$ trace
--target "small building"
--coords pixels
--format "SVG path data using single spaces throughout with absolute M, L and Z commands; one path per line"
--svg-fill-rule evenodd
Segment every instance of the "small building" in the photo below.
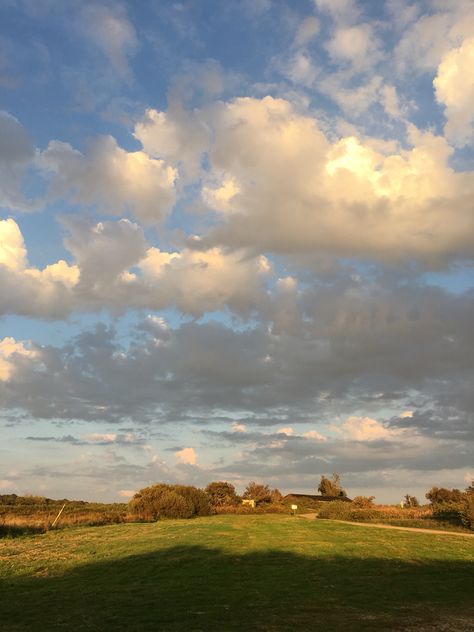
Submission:
M 242 505 L 245 505 L 250 506 L 254 509 L 256 505 L 256 501 L 253 499 L 242 499 Z
M 290 493 L 285 495 L 283 499 L 285 501 L 296 501 L 300 500 L 302 501 L 307 500 L 321 502 L 341 501 L 344 502 L 352 502 L 352 500 L 344 496 L 334 496 L 318 495 L 295 493 Z

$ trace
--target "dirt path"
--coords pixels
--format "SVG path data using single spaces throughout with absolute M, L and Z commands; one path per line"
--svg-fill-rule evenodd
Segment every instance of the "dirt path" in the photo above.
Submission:
M 377 528 L 392 529 L 404 531 L 446 535 L 473 538 L 474 534 L 463 533 L 459 532 L 442 530 L 410 527 L 406 527 L 376 523 L 367 523 L 338 520 L 332 521 L 334 522 L 356 526 Z M 299 518 L 315 519 L 317 514 L 315 513 L 308 513 L 304 514 L 299 514 Z

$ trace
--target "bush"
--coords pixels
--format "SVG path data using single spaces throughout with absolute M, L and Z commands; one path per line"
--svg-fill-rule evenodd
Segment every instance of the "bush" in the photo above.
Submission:
M 360 508 L 370 508 L 374 506 L 374 502 L 375 496 L 366 497 L 364 496 L 356 496 L 353 500 L 352 505 L 353 507 Z
M 451 501 L 447 501 L 433 504 L 433 517 L 437 520 L 445 521 L 455 525 L 461 525 L 463 522 L 463 512 L 465 508 L 465 504 L 462 498 L 459 502 Z
M 353 509 L 349 511 L 347 520 L 362 521 L 369 521 L 380 520 L 382 516 L 381 512 L 374 508 L 364 508 L 360 509 Z
M 318 513 L 318 518 L 331 519 L 339 519 L 344 520 L 349 519 L 351 512 L 351 504 L 341 501 L 332 501 L 323 504 L 320 509 Z
M 216 514 L 235 514 L 240 515 L 279 514 L 288 514 L 289 510 L 283 503 L 263 503 L 252 508 L 250 505 L 224 505 L 215 508 Z
M 136 493 L 129 503 L 129 508 L 132 514 L 142 520 L 146 520 L 153 521 L 162 518 L 189 518 L 195 515 L 209 515 L 211 511 L 207 495 L 203 491 L 191 486 L 158 484 L 152 486 L 145 488 Z
M 225 506 L 233 506 L 238 504 L 238 498 L 233 485 L 224 481 L 218 481 L 210 483 L 205 489 L 205 492 L 209 498 L 210 505 L 214 508 Z
M 474 493 L 471 492 L 466 494 L 464 501 L 464 505 L 461 514 L 461 520 L 463 525 L 474 531 Z
M 188 501 L 192 508 L 192 515 L 197 516 L 207 516 L 212 513 L 209 499 L 206 493 L 202 490 L 193 486 L 175 485 L 171 486 L 173 490 Z

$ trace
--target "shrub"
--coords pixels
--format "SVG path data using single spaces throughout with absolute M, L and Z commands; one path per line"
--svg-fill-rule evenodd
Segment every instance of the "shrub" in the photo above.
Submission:
M 461 496 L 461 500 L 457 502 L 453 501 L 447 501 L 433 504 L 433 518 L 452 523 L 450 524 L 459 525 L 463 523 L 463 513 L 465 505 Z
M 207 516 L 211 514 L 211 506 L 207 494 L 202 490 L 193 486 L 175 485 L 171 486 L 172 490 L 187 500 L 192 508 L 192 515 L 199 516 Z
M 374 506 L 374 502 L 375 496 L 366 497 L 364 496 L 356 496 L 353 500 L 352 505 L 353 507 L 360 508 L 369 508 Z
M 340 501 L 332 501 L 323 504 L 320 509 L 318 513 L 318 518 L 333 519 L 340 519 L 344 520 L 349 518 L 351 511 L 351 504 Z
M 357 521 L 368 521 L 379 520 L 382 518 L 383 514 L 374 508 L 364 508 L 360 509 L 352 509 L 349 511 L 347 519 Z
M 163 484 L 157 484 L 152 486 L 145 488 L 136 493 L 129 503 L 129 508 L 132 514 L 142 520 L 156 520 L 160 518 L 189 518 L 193 516 L 198 516 L 209 515 L 211 512 L 208 496 L 201 490 L 192 486 L 173 485 Z
M 210 504 L 214 508 L 225 506 L 233 506 L 238 504 L 238 498 L 235 491 L 235 487 L 230 483 L 222 481 L 211 482 L 205 489 L 205 492 L 209 498 Z
M 193 506 L 187 499 L 178 493 L 172 490 L 165 490 L 160 496 L 155 503 L 155 509 L 157 512 L 156 519 L 163 518 L 183 518 L 181 519 L 190 518 L 193 514 Z
M 463 510 L 461 512 L 461 520 L 463 525 L 474 531 L 474 493 L 470 492 L 465 495 Z
M 281 514 L 288 514 L 289 512 L 288 508 L 281 503 L 262 503 L 254 507 L 247 505 L 224 505 L 216 508 L 215 510 L 217 514 L 233 514 L 244 515 L 267 514 L 272 514 L 276 513 Z

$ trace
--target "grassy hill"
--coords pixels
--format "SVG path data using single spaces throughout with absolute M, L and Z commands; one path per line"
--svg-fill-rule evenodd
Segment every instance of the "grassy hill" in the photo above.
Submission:
M 261 516 L 215 516 L 186 521 L 164 521 L 152 524 L 122 524 L 90 528 L 80 527 L 33 536 L 0 540 L 0 628 L 3 632 L 43 630 L 154 630 L 161 631 L 314 630 L 473 630 L 474 539 L 373 529 L 324 521 L 311 521 L 285 516 Z

